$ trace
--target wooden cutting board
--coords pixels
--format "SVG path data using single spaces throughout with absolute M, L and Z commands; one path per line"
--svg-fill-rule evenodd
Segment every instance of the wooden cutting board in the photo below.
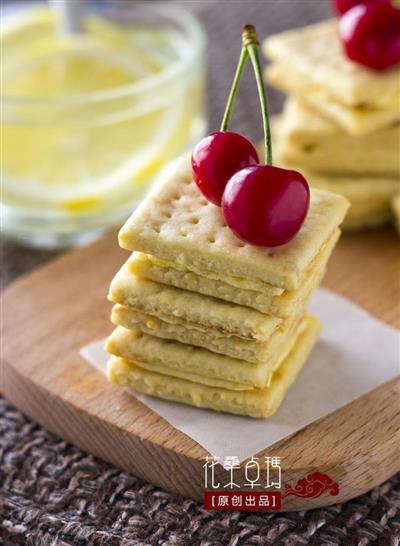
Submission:
M 3 312 L 2 331 L 1 390 L 8 399 L 24 413 L 64 439 L 105 460 L 163 488 L 197 499 L 202 499 L 204 484 L 203 456 L 207 454 L 202 447 L 122 390 L 108 384 L 105 378 L 80 358 L 79 349 L 89 342 L 106 336 L 112 329 L 109 321 L 110 305 L 105 299 L 110 279 L 128 255 L 117 247 L 115 232 L 88 247 L 77 249 L 19 279 L 6 289 L 2 298 Z M 338 496 L 332 496 L 328 490 L 316 498 L 286 497 L 282 503 L 282 510 L 306 509 L 344 501 L 365 492 L 400 470 L 400 380 L 396 379 L 298 432 L 257 455 L 261 458 L 272 453 L 281 457 L 283 483 L 294 485 L 302 478 L 317 471 L 326 474 L 341 487 Z M 385 322 L 400 327 L 400 246 L 394 231 L 383 230 L 369 233 L 343 236 L 331 260 L 324 285 L 351 299 Z M 223 484 L 227 475 L 220 467 L 217 477 Z

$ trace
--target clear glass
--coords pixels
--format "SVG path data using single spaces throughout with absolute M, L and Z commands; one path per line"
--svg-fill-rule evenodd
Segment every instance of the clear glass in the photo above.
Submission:
M 110 226 L 121 224 L 147 192 L 170 160 L 190 149 L 206 130 L 204 107 L 204 34 L 197 20 L 183 8 L 171 4 L 110 1 L 92 5 L 86 16 L 89 34 L 59 46 L 56 27 L 49 14 L 39 16 L 27 6 L 23 16 L 34 23 L 23 29 L 24 39 L 15 31 L 9 35 L 2 50 L 2 137 L 1 141 L 2 185 L 1 206 L 2 228 L 5 235 L 32 245 L 50 248 L 64 247 L 94 239 Z M 3 16 L 2 27 L 7 31 L 21 13 Z M 92 31 L 96 44 L 88 38 Z M 102 88 L 95 89 L 98 80 Z

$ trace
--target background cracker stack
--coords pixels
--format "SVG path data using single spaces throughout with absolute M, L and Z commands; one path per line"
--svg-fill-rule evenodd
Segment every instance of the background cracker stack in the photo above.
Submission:
M 352 204 L 343 226 L 351 230 L 381 225 L 391 220 L 391 201 L 400 190 L 399 180 L 400 166 L 400 67 L 395 67 L 379 73 L 347 60 L 338 37 L 336 20 L 330 20 L 307 27 L 279 34 L 267 39 L 263 45 L 263 51 L 272 62 L 266 73 L 266 77 L 271 84 L 290 95 L 282 114 L 274 123 L 275 161 L 299 169 L 312 185 L 343 194 Z
M 111 382 L 159 397 L 217 410 L 259 417 L 267 417 L 274 413 L 306 360 L 319 333 L 319 320 L 306 314 L 306 305 L 309 295 L 321 279 L 331 252 L 339 236 L 339 226 L 349 206 L 343 197 L 314 189 L 311 204 L 305 224 L 294 239 L 282 247 L 262 248 L 247 244 L 238 239 L 225 224 L 220 209 L 206 200 L 193 182 L 189 161 L 183 160 L 171 176 L 148 197 L 125 224 L 118 237 L 122 247 L 134 252 L 112 281 L 109 298 L 115 303 L 112 313 L 112 321 L 117 327 L 108 340 L 105 349 L 112 354 L 108 367 L 108 376 Z

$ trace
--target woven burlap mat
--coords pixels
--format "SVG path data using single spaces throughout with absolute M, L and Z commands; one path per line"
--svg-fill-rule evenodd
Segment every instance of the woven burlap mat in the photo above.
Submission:
M 344 504 L 307 512 L 280 514 L 255 514 L 243 512 L 207 512 L 199 503 L 174 496 L 90 456 L 54 436 L 26 418 L 0 398 L 0 545 L 47 546 L 156 546 L 240 546 L 263 545 L 290 546 L 317 545 L 398 546 L 400 542 L 400 475 L 394 478 L 367 494 Z M 255 23 L 261 36 L 321 19 L 330 15 L 329 0 L 282 0 L 212 1 L 197 0 L 183 2 L 203 20 L 209 36 L 209 97 L 210 129 L 217 130 L 240 47 L 240 27 L 245 23 Z M 258 101 L 253 76 L 249 73 L 241 88 L 232 122 L 232 129 L 239 130 L 256 140 L 262 135 Z M 2 246 L 3 256 L 1 271 L 3 284 L 51 257 L 52 253 L 29 250 L 7 243 Z M 283 97 L 268 89 L 271 111 L 279 111 Z

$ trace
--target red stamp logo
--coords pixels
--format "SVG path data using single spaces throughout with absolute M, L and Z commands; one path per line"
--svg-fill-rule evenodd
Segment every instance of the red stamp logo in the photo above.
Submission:
M 333 496 L 337 496 L 339 493 L 339 484 L 333 481 L 328 475 L 318 472 L 314 472 L 303 478 L 299 479 L 294 487 L 289 484 L 284 484 L 285 491 L 282 495 L 282 499 L 289 496 L 293 496 L 305 498 L 316 498 L 322 495 L 326 490 Z

